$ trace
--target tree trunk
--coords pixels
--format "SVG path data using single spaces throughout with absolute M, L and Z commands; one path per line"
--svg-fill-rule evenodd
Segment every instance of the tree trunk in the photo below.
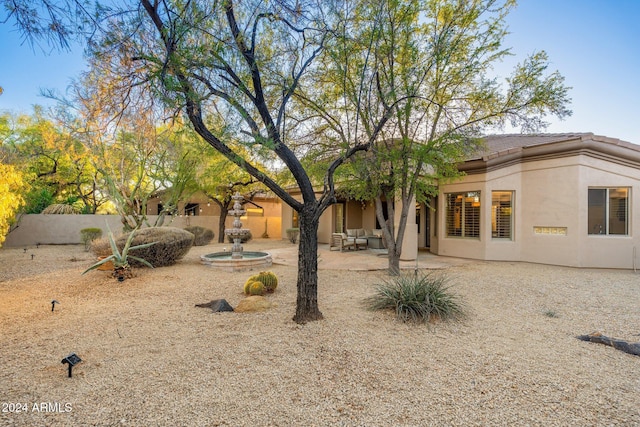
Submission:
M 387 201 L 387 218 L 384 217 L 382 206 L 382 200 L 380 195 L 375 198 L 376 212 L 376 216 L 382 227 L 385 240 L 388 251 L 388 273 L 392 276 L 397 276 L 401 274 L 400 265 L 400 261 L 408 217 L 410 202 L 413 198 L 413 192 L 406 193 L 404 190 L 400 199 L 401 206 L 399 222 L 396 226 L 395 219 L 398 213 L 393 192 L 387 192 L 384 194 Z
M 299 214 L 299 224 L 300 232 L 298 254 L 297 302 L 296 313 L 293 319 L 296 323 L 303 324 L 309 321 L 321 320 L 323 316 L 318 307 L 317 294 L 318 281 L 317 266 L 317 244 L 318 220 L 315 216 L 315 212 L 311 209 L 304 209 Z
M 226 205 L 220 205 L 220 214 L 218 228 L 218 243 L 224 243 L 225 241 L 225 226 L 226 218 L 228 214 L 228 209 Z
M 392 276 L 396 276 L 400 275 L 400 260 L 401 252 L 396 250 L 396 246 L 397 245 L 393 244 L 393 249 L 389 248 L 388 251 L 388 273 Z
M 384 217 L 382 206 L 382 200 L 379 196 L 375 198 L 376 214 L 378 221 L 381 225 L 388 253 L 388 274 L 392 276 L 396 276 L 400 275 L 400 266 L 401 246 L 398 250 L 395 234 L 394 219 L 394 207 L 388 200 L 387 205 L 387 218 Z

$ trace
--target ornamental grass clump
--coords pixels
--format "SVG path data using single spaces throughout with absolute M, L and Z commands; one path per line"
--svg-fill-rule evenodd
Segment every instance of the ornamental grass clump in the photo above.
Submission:
M 366 307 L 371 310 L 394 310 L 397 319 L 406 322 L 426 323 L 430 321 L 464 318 L 463 305 L 459 297 L 449 291 L 446 276 L 430 273 L 421 275 L 415 274 L 398 276 L 391 280 L 376 285 L 376 293 L 365 300 Z

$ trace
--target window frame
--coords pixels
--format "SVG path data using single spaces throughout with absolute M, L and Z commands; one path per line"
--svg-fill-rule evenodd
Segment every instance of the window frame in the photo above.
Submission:
M 626 186 L 614 187 L 595 186 L 593 187 L 588 187 L 587 196 L 587 236 L 630 236 L 630 224 L 631 214 L 630 209 L 631 187 Z M 624 233 L 612 232 L 611 229 L 613 228 L 611 218 L 612 210 L 612 196 L 610 192 L 624 190 L 626 193 L 624 198 L 620 199 L 625 201 L 624 206 Z M 603 217 L 604 229 L 602 224 L 597 223 L 592 226 L 592 209 L 595 207 L 600 207 L 600 205 L 595 205 L 591 200 L 592 191 L 604 191 L 604 203 L 601 214 Z M 597 234 L 595 231 L 596 226 L 599 226 Z
M 479 190 L 469 191 L 450 193 L 445 193 L 445 236 L 448 238 L 455 238 L 480 240 L 481 236 L 482 201 L 480 189 Z M 452 227 L 452 223 L 459 223 L 459 227 Z M 467 200 L 473 197 L 473 201 Z M 451 230 L 457 230 L 455 234 Z
M 492 240 L 513 241 L 515 240 L 515 223 L 514 219 L 515 205 L 515 190 L 492 190 L 491 193 L 492 198 L 491 201 L 491 232 Z M 500 200 L 496 200 L 495 196 L 499 194 L 509 194 L 509 206 L 499 206 L 502 208 L 506 208 L 510 209 L 508 224 L 509 229 L 508 232 L 508 236 L 503 236 L 501 231 L 497 228 L 504 222 L 499 221 L 496 201 L 500 203 Z M 496 229 L 494 232 L 494 224 Z

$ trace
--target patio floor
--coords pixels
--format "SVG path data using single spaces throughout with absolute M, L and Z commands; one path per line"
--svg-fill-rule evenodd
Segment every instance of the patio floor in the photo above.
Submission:
M 318 244 L 318 269 L 361 271 L 383 270 L 388 268 L 387 249 L 346 250 L 342 252 L 335 250 L 330 252 L 328 244 Z M 474 262 L 474 260 L 447 257 L 435 255 L 425 250 L 420 250 L 418 254 L 417 265 L 419 269 L 442 269 L 462 264 Z M 268 251 L 272 256 L 274 264 L 297 266 L 297 244 L 290 247 L 273 249 Z M 417 261 L 400 261 L 401 269 L 414 269 Z

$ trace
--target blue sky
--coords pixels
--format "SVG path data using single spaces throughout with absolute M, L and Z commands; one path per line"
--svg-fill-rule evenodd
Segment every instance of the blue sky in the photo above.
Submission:
M 548 53 L 552 70 L 558 70 L 565 76 L 567 85 L 573 88 L 571 92 L 573 116 L 563 121 L 552 119 L 548 132 L 591 132 L 640 144 L 640 24 L 640 0 L 520 0 L 518 6 L 508 17 L 510 34 L 503 45 L 512 48 L 514 62 L 504 64 L 508 67 L 533 52 L 544 50 Z M 5 89 L 0 98 L 0 109 L 30 114 L 33 104 L 50 105 L 51 101 L 39 96 L 40 88 L 49 88 L 64 93 L 72 78 L 84 69 L 81 48 L 69 53 L 52 52 L 49 56 L 37 49 L 33 51 L 8 24 L 0 24 L 0 85 Z

